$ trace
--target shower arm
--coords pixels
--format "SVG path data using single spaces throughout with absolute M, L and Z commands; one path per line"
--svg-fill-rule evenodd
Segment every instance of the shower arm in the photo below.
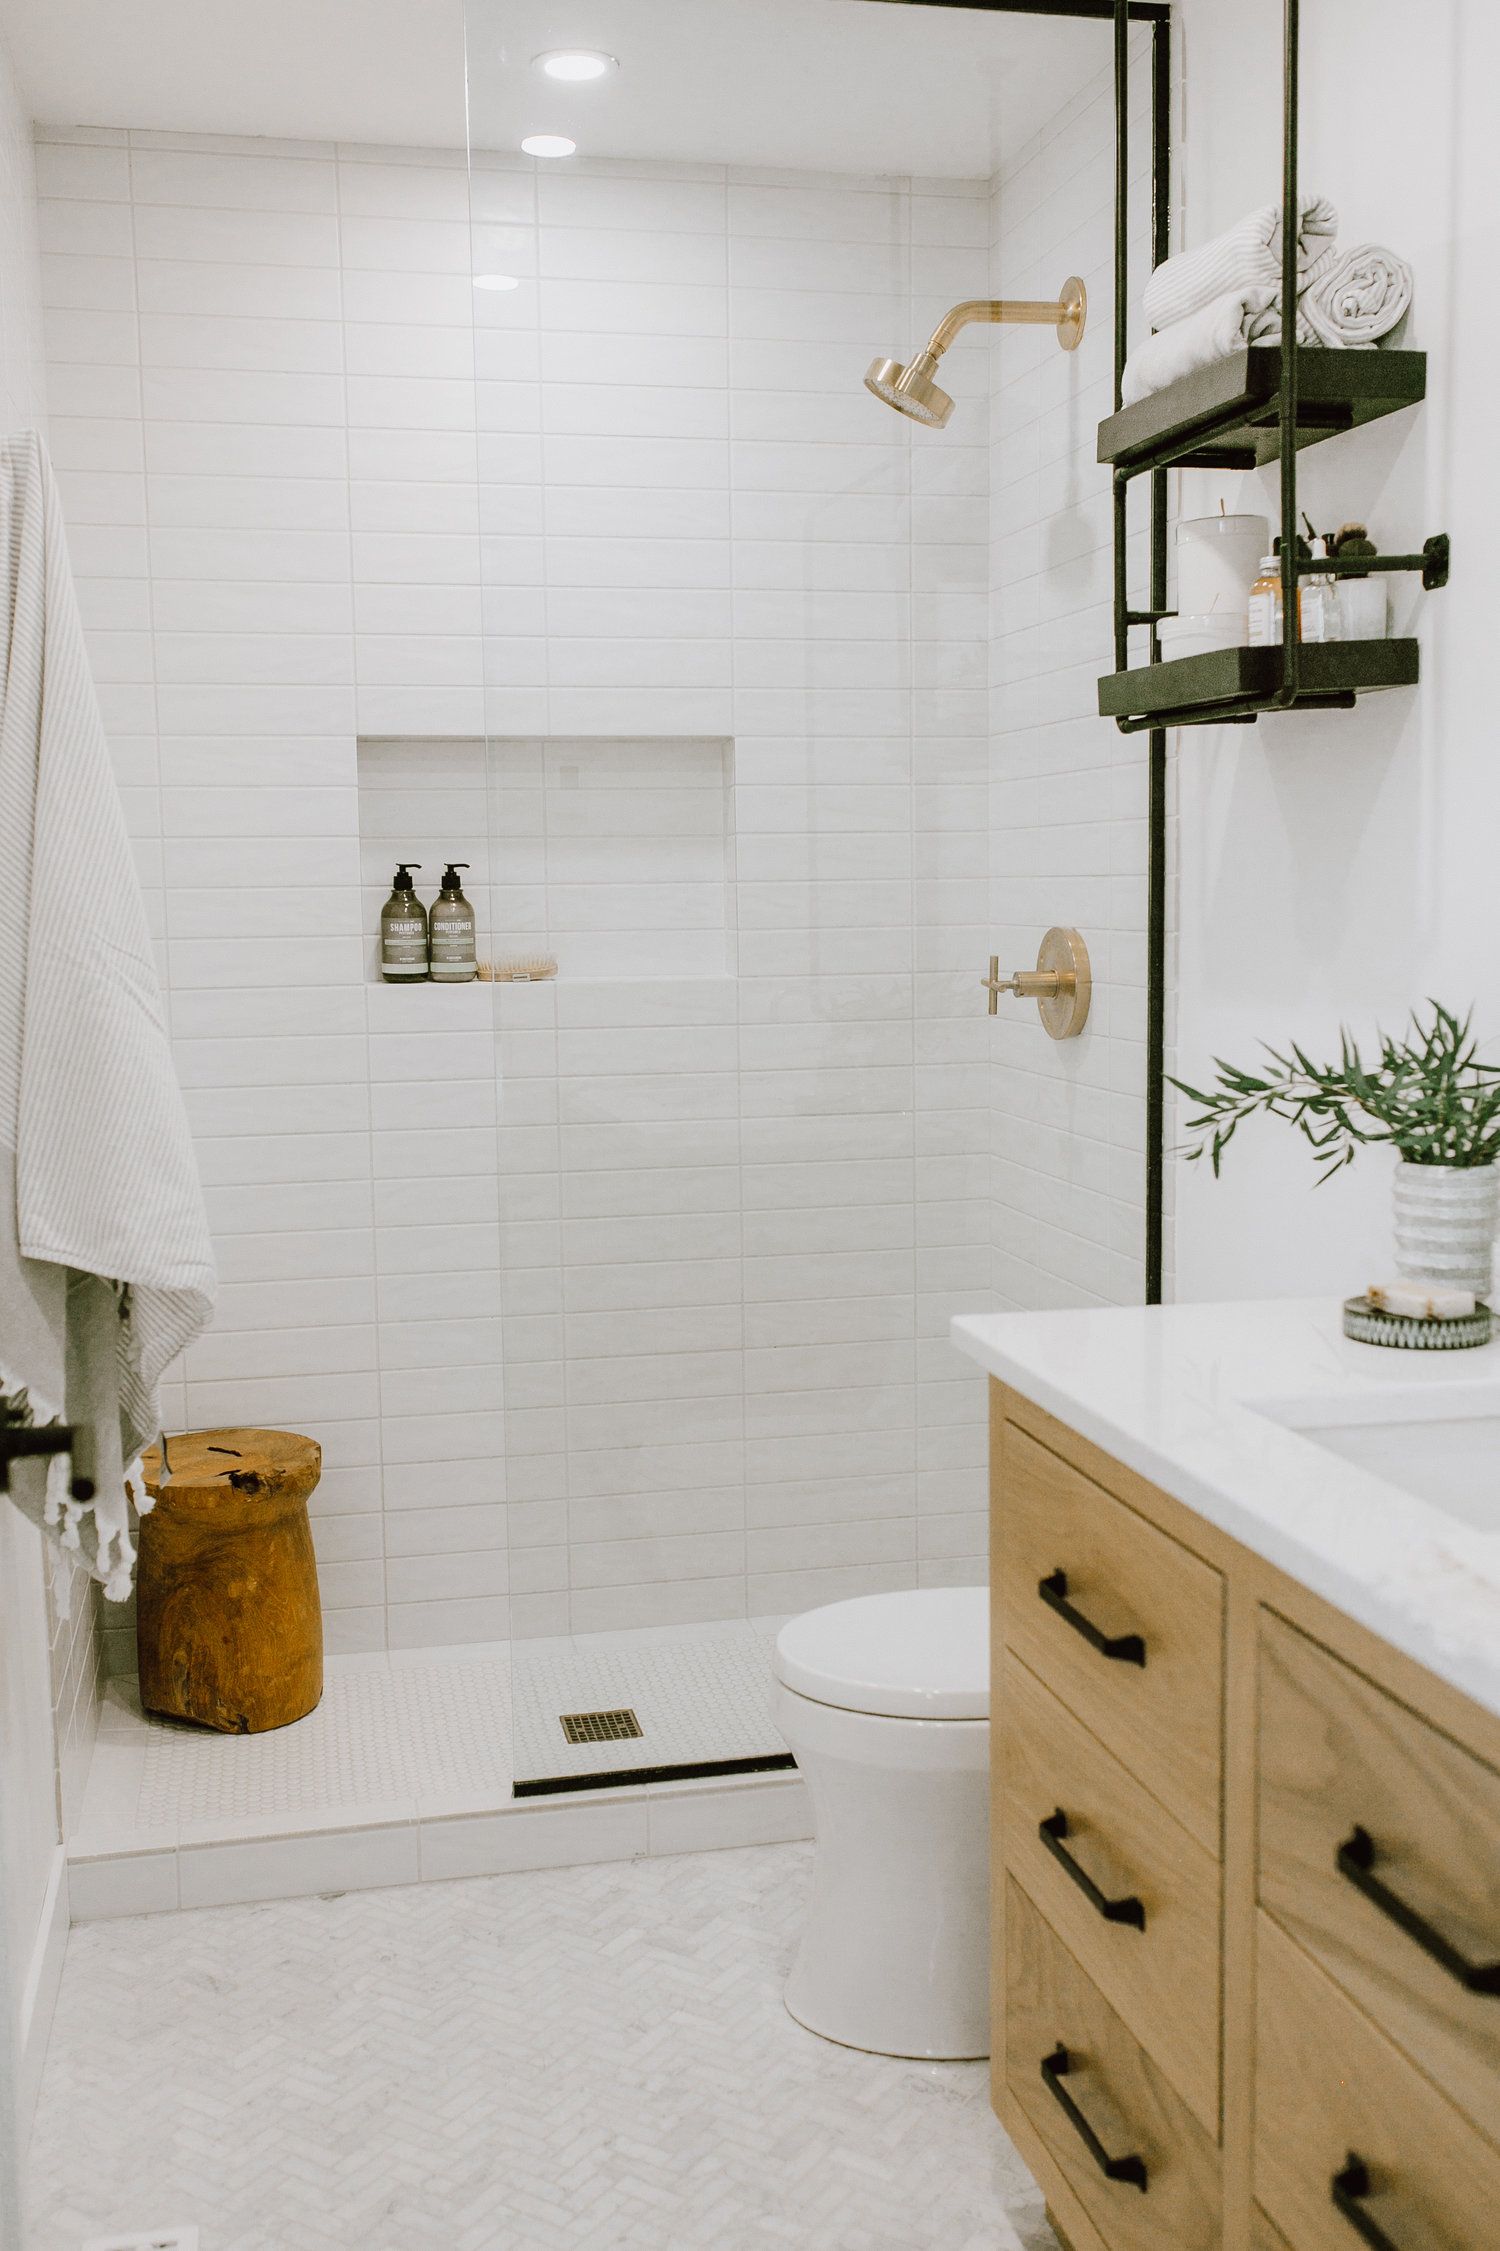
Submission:
M 982 323 L 1053 326 L 1060 330 L 1075 327 L 1081 332 L 1084 310 L 1083 284 L 1070 280 L 1061 296 L 1052 300 L 986 299 L 967 300 L 953 307 L 935 327 L 923 356 L 935 363 L 944 354 L 964 327 L 977 321 Z
M 955 402 L 932 380 L 942 357 L 964 327 L 974 322 L 1052 326 L 1059 346 L 1068 353 L 1077 349 L 1086 330 L 1087 294 L 1084 282 L 1075 275 L 1065 280 L 1055 300 L 971 299 L 956 304 L 936 326 L 927 344 L 906 367 L 892 358 L 880 357 L 872 362 L 864 378 L 866 388 L 887 405 L 933 428 L 946 427 Z

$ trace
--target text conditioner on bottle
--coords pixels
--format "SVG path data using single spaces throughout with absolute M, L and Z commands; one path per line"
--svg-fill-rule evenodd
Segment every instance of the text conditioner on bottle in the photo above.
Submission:
M 433 981 L 454 982 L 474 980 L 477 970 L 474 910 L 462 892 L 459 868 L 467 869 L 470 863 L 449 863 L 444 872 L 440 896 L 431 909 L 429 921 L 429 950 L 430 974 Z

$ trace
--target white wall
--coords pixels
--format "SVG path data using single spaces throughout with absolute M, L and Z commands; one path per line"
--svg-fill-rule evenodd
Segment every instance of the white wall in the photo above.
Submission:
M 971 982 L 987 950 L 983 400 L 991 343 L 971 338 L 947 362 L 965 407 L 946 434 L 915 432 L 859 387 L 873 351 L 903 351 L 981 278 L 988 237 L 984 185 L 484 161 L 473 182 L 453 154 L 60 131 L 41 145 L 54 427 L 92 648 L 161 940 L 176 1052 L 198 1138 L 224 1279 L 220 1317 L 166 1404 L 172 1423 L 261 1422 L 314 1430 L 326 1450 L 315 1520 L 332 1646 L 407 1644 L 744 1613 L 981 1568 L 981 1403 L 944 1341 L 949 1312 L 987 1299 L 984 1042 Z M 403 993 L 369 983 L 374 894 L 360 892 L 358 736 L 386 738 L 365 768 L 366 829 L 393 739 L 616 740 L 626 830 L 672 737 L 720 742 L 728 902 L 719 976 L 662 976 L 624 944 L 672 899 L 619 824 L 567 864 L 577 883 L 537 881 L 521 747 L 492 757 L 482 853 L 493 850 L 507 934 L 617 933 L 614 975 L 565 973 L 556 988 Z M 518 291 L 475 295 L 474 269 L 518 274 Z M 434 765 L 411 817 L 428 824 L 445 781 Z
M 1392 582 L 1397 626 L 1422 640 L 1422 685 L 1364 700 L 1354 713 L 1263 718 L 1254 729 L 1197 730 L 1174 741 L 1181 791 L 1179 1059 L 1192 1080 L 1216 1053 L 1248 1061 L 1262 1038 L 1332 1050 L 1340 1023 L 1395 1026 L 1429 994 L 1476 1011 L 1481 1033 L 1500 1035 L 1500 957 L 1494 902 L 1494 838 L 1500 827 L 1500 770 L 1493 755 L 1493 379 L 1500 315 L 1482 281 L 1497 252 L 1500 158 L 1490 96 L 1500 65 L 1500 19 L 1484 0 L 1445 0 L 1416 10 L 1396 0 L 1322 0 L 1303 11 L 1302 177 L 1340 207 L 1345 240 L 1382 240 L 1414 261 L 1417 293 L 1406 342 L 1429 351 L 1429 399 L 1420 407 L 1300 455 L 1300 490 L 1319 527 L 1365 516 L 1386 551 L 1412 551 L 1439 529 L 1453 534 L 1455 575 L 1448 591 L 1424 596 L 1411 580 Z M 1264 1127 L 1237 1140 L 1219 1184 L 1179 1170 L 1178 1294 L 1195 1297 L 1350 1291 L 1390 1270 L 1387 1159 L 1369 1153 L 1337 1181 L 1315 1190 L 1309 1157 L 1283 1128 Z M 1195 242 L 1279 191 L 1279 8 L 1183 0 L 1186 95 L 1181 232 Z M 1190 478 L 1186 506 L 1251 505 L 1275 517 L 1275 478 Z

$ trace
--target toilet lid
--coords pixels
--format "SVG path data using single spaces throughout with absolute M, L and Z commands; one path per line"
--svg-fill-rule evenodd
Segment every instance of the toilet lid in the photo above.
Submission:
M 989 1602 L 984 1587 L 909 1591 L 851 1599 L 811 1611 L 788 1621 L 777 1637 L 774 1660 L 775 1675 L 789 1689 L 822 1703 L 861 1713 L 921 1719 L 986 1719 L 989 1713 Z

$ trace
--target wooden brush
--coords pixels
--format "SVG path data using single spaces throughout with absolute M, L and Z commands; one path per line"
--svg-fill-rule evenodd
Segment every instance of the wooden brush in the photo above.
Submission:
M 517 982 L 540 981 L 557 977 L 558 963 L 554 957 L 539 955 L 503 956 L 493 961 L 480 961 L 476 972 L 480 980 L 496 982 Z

